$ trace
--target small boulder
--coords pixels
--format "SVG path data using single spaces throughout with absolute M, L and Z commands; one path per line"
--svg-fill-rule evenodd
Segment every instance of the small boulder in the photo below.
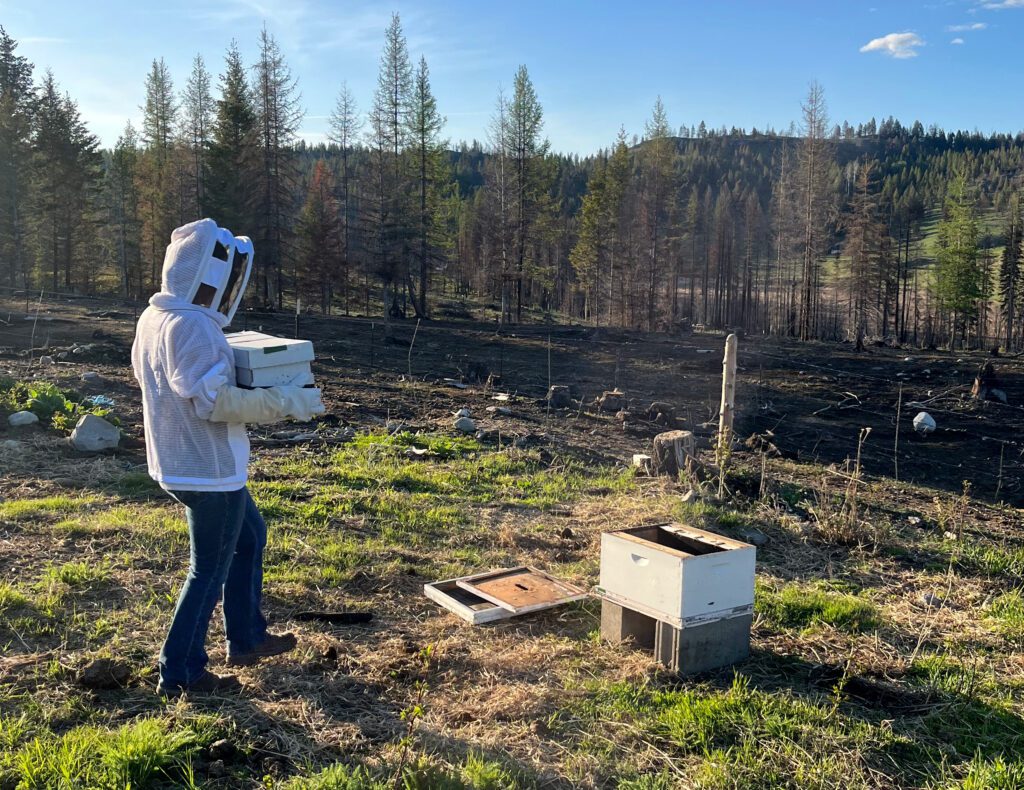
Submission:
M 83 382 L 90 383 L 96 383 L 100 381 L 100 376 L 98 372 L 92 371 L 87 371 L 82 374 L 81 379 Z
M 87 664 L 78 672 L 78 681 L 80 685 L 86 688 L 97 690 L 124 688 L 131 679 L 132 671 L 131 666 L 125 661 L 106 657 L 94 659 Z
M 32 412 L 28 411 L 19 411 L 12 414 L 8 417 L 8 422 L 11 427 L 23 427 L 40 422 L 38 416 Z
M 70 437 L 70 442 L 75 449 L 88 452 L 96 452 L 116 448 L 120 441 L 120 429 L 98 416 L 89 414 L 82 417 L 78 422 Z
M 471 417 L 471 411 L 468 407 L 464 407 L 455 412 L 454 416 L 457 418 L 466 417 Z
M 462 433 L 471 434 L 476 432 L 476 424 L 474 420 L 467 416 L 459 416 L 454 423 L 454 427 Z
M 913 420 L 913 426 L 915 431 L 921 435 L 927 435 L 935 431 L 937 426 L 933 417 L 926 412 L 922 411 L 917 414 Z
M 926 592 L 921 597 L 921 602 L 926 606 L 930 608 L 941 608 L 946 605 L 945 599 L 930 592 Z
M 39 358 L 38 362 L 40 366 L 51 366 L 55 364 L 54 358 L 48 355 L 44 355 Z
M 740 537 L 746 542 L 752 545 L 759 547 L 766 545 L 770 539 L 768 535 L 756 528 L 749 527 L 740 530 Z
M 572 406 L 572 401 L 569 387 L 562 385 L 551 385 L 546 397 L 548 407 L 555 409 L 568 408 Z

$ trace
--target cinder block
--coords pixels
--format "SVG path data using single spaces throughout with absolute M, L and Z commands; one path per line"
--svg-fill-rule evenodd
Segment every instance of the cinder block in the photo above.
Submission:
M 690 675 L 731 665 L 748 658 L 750 649 L 750 633 L 753 615 L 749 613 L 719 620 L 676 628 L 664 622 L 656 621 L 654 657 L 671 670 L 681 675 Z
M 615 643 L 619 643 L 631 638 L 635 646 L 650 650 L 654 647 L 655 641 L 656 619 L 621 606 L 602 598 L 601 634 L 603 639 Z

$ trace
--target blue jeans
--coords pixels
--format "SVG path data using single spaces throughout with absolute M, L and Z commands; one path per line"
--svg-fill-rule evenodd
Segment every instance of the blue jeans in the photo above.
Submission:
M 230 654 L 250 652 L 266 638 L 266 621 L 261 611 L 263 568 L 263 556 L 267 535 L 266 525 L 246 488 L 227 492 L 169 491 L 172 497 L 185 506 L 190 538 L 190 565 L 160 657 L 160 678 L 163 686 L 174 687 L 193 682 L 204 673 L 208 660 L 205 644 L 209 623 L 218 600 L 223 596 L 224 625 Z

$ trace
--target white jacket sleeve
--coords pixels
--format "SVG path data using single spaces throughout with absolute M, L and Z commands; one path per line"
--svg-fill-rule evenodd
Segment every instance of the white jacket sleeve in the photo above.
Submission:
M 207 319 L 193 320 L 186 316 L 172 321 L 164 338 L 161 350 L 163 366 L 170 389 L 179 397 L 191 400 L 196 414 L 200 419 L 210 419 L 217 393 L 223 386 L 231 381 L 233 361 L 222 334 L 215 330 Z
M 323 413 L 324 409 L 319 389 L 284 386 L 248 390 L 227 385 L 217 391 L 212 412 L 208 420 L 215 422 L 240 423 L 273 423 L 289 418 L 304 422 L 311 420 L 314 415 Z

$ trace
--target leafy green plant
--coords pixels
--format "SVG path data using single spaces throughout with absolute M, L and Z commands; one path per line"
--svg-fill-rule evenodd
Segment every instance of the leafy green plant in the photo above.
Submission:
M 114 424 L 119 424 L 117 418 L 112 415 L 109 409 L 94 405 L 83 399 L 82 395 L 74 390 L 62 389 L 53 383 L 44 381 L 22 382 L 8 378 L 0 379 L 0 408 L 11 412 L 27 410 L 39 417 L 40 421 L 61 432 L 69 433 L 80 417 L 87 414 L 92 414 L 106 419 Z

